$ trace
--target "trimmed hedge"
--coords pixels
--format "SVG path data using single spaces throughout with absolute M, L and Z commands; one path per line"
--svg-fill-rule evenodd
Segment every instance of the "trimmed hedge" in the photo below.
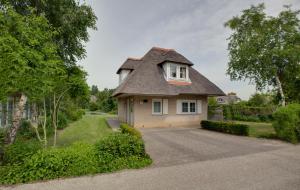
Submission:
M 124 133 L 129 134 L 135 136 L 139 138 L 142 138 L 142 136 L 140 132 L 136 129 L 128 125 L 129 124 L 122 123 L 120 126 L 121 132 Z
M 202 128 L 215 131 L 227 133 L 237 135 L 248 136 L 249 134 L 249 127 L 248 125 L 240 124 L 225 122 L 210 121 L 206 120 L 202 120 L 201 123 Z
M 114 133 L 101 140 L 94 145 L 85 143 L 75 143 L 69 147 L 51 148 L 37 150 L 35 146 L 28 145 L 29 148 L 23 147 L 22 149 L 21 144 L 14 145 L 8 148 L 8 154 L 6 160 L 9 161 L 6 165 L 0 167 L 0 184 L 10 184 L 21 183 L 38 180 L 53 179 L 61 177 L 74 176 L 107 172 L 128 168 L 140 168 L 151 164 L 152 162 L 151 158 L 146 154 L 143 140 L 133 135 L 120 133 Z M 27 155 L 21 155 L 27 150 L 29 150 Z M 22 145 L 27 147 L 27 142 Z M 16 159 L 12 157 L 16 155 Z
M 276 132 L 277 136 L 281 139 L 295 144 L 299 142 L 300 140 L 300 104 L 291 104 L 284 107 L 281 107 L 274 112 L 273 117 L 274 119 L 273 126 Z

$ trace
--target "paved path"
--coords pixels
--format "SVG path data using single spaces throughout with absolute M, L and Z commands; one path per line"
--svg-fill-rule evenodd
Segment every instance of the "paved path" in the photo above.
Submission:
M 108 125 L 115 131 L 119 129 L 120 127 L 120 121 L 116 118 L 112 117 L 110 118 L 106 118 Z
M 151 167 L 139 170 L 128 170 L 115 173 L 57 180 L 50 181 L 4 188 L 1 189 L 32 190 L 48 190 L 52 189 L 59 190 L 79 190 L 83 189 L 88 190 L 98 189 L 111 190 L 119 189 L 130 190 L 152 189 L 159 190 L 175 190 L 179 189 L 196 190 L 281 190 L 300 190 L 300 145 L 296 146 L 277 141 L 259 140 L 251 138 L 234 136 L 216 133 L 197 129 L 144 129 L 143 132 L 147 145 L 147 149 L 155 160 L 155 164 Z
M 274 150 L 291 146 L 290 144 L 280 141 L 237 136 L 214 132 L 206 130 L 194 128 L 155 128 L 149 129 L 141 129 L 146 145 L 147 151 L 154 160 L 154 166 L 160 167 L 161 166 L 168 166 L 193 162 L 211 160 L 250 154 Z

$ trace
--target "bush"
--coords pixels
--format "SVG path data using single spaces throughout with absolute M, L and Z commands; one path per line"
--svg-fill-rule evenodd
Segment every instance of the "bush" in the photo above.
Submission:
M 58 122 L 57 129 L 63 129 L 67 127 L 68 125 L 68 120 L 67 115 L 63 112 L 58 112 Z
M 249 126 L 243 124 L 239 124 L 226 122 L 220 122 L 203 120 L 202 119 L 201 124 L 202 128 L 210 130 L 232 134 L 239 135 L 248 136 L 249 134 Z
M 135 136 L 139 138 L 142 138 L 142 136 L 140 132 L 141 131 L 139 131 L 136 129 L 128 125 L 129 124 L 122 123 L 120 126 L 121 132 L 125 134 L 129 134 Z
M 88 174 L 92 174 L 100 172 L 107 172 L 114 171 L 126 168 L 137 168 L 144 167 L 152 163 L 150 157 L 146 154 L 143 140 L 133 135 L 120 133 L 113 133 L 113 134 L 101 140 L 94 145 L 82 143 L 76 143 L 68 147 L 41 149 L 35 152 L 28 149 L 27 155 L 23 155 L 25 149 L 20 148 L 28 143 L 20 144 L 15 144 L 11 146 L 7 159 L 11 160 L 11 163 L 0 167 L 0 184 L 9 184 L 22 183 L 37 180 L 53 179 L 55 178 Z M 13 158 L 14 155 L 18 157 Z M 29 155 L 28 152 L 32 152 Z
M 82 117 L 85 113 L 86 112 L 82 109 L 71 109 L 67 111 L 66 114 L 67 119 L 72 121 L 76 121 L 82 118 Z
M 65 148 L 53 148 L 41 150 L 35 154 L 25 159 L 23 165 L 16 164 L 10 167 L 5 167 L 4 171 L 6 174 L 2 178 L 0 183 L 11 184 L 15 183 L 26 182 L 35 180 L 52 179 L 65 176 L 75 176 L 79 175 L 96 173 L 98 171 L 97 164 L 97 158 L 95 149 L 93 145 L 86 144 L 82 143 L 76 143 L 69 147 Z
M 18 137 L 19 137 L 23 139 L 28 139 L 35 138 L 36 136 L 36 134 L 32 126 L 30 121 L 26 120 L 22 120 L 20 128 L 18 132 Z
M 8 165 L 15 164 L 19 164 L 23 163 L 25 159 L 36 153 L 36 152 L 42 148 L 41 143 L 36 140 L 30 140 L 23 142 L 25 141 L 19 140 L 17 139 L 14 144 L 12 144 L 5 148 L 4 152 L 4 156 L 3 160 L 4 164 L 10 164 Z
M 292 143 L 298 143 L 300 140 L 300 104 L 290 104 L 285 107 L 281 107 L 274 112 L 273 117 L 274 119 L 273 126 L 276 132 L 277 136 L 281 139 L 285 140 Z
M 142 156 L 142 157 L 146 155 L 145 150 L 144 144 L 143 140 L 134 136 L 127 134 L 118 133 L 114 133 L 99 141 L 96 145 L 97 152 L 100 158 L 104 157 L 102 155 L 107 156 L 112 158 L 125 157 L 131 156 L 134 155 L 138 156 Z
M 89 110 L 92 111 L 96 111 L 100 108 L 98 106 L 95 102 L 91 102 L 89 106 Z

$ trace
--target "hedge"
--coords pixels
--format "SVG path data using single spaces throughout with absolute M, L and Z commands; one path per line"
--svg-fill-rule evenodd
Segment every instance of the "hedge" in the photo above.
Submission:
M 9 152 L 5 161 L 11 160 L 5 164 L 7 165 L 0 166 L 0 184 L 10 184 L 21 183 L 38 180 L 53 179 L 61 177 L 74 176 L 107 172 L 115 171 L 120 169 L 129 168 L 137 168 L 144 167 L 152 163 L 151 158 L 146 154 L 143 140 L 133 135 L 120 133 L 114 133 L 94 144 L 81 143 L 79 142 L 67 147 L 40 149 L 34 145 L 28 145 L 28 148 L 23 148 L 17 144 L 8 148 Z M 21 155 L 25 150 L 29 150 L 27 155 Z M 14 154 L 17 158 L 13 158 Z
M 274 119 L 273 126 L 278 137 L 283 140 L 296 144 L 300 141 L 300 104 L 290 104 L 285 107 L 281 107 L 274 112 L 273 117 Z
M 126 133 L 137 137 L 140 138 L 142 138 L 142 136 L 140 132 L 136 129 L 128 125 L 129 124 L 122 123 L 120 126 L 121 131 L 122 133 Z
M 202 120 L 201 123 L 202 128 L 215 131 L 227 133 L 237 135 L 248 136 L 249 134 L 249 127 L 248 125 L 225 122 L 211 121 L 206 120 Z

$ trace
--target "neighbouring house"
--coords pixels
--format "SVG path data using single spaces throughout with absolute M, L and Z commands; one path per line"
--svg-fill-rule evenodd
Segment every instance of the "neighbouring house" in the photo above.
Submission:
M 10 127 L 12 123 L 12 116 L 16 105 L 15 104 L 15 99 L 11 97 L 9 97 L 8 96 L 7 101 L 0 102 L 0 128 L 2 127 L 7 128 L 5 127 Z M 32 117 L 32 110 L 30 109 L 30 105 L 27 103 L 25 106 L 23 114 L 23 119 L 28 119 Z
M 154 47 L 149 51 L 140 59 L 132 58 L 128 58 L 118 70 L 119 78 L 119 85 L 112 95 L 117 98 L 118 104 L 118 116 L 120 121 L 125 122 L 135 127 L 162 127 L 185 126 L 199 126 L 201 120 L 207 119 L 207 96 L 220 96 L 225 95 L 222 90 L 193 68 L 193 64 L 186 58 L 172 49 L 167 49 Z
M 232 92 L 228 93 L 228 94 L 224 96 L 220 96 L 216 97 L 216 100 L 218 104 L 234 104 L 240 102 L 241 100 L 237 95 L 236 93 Z

